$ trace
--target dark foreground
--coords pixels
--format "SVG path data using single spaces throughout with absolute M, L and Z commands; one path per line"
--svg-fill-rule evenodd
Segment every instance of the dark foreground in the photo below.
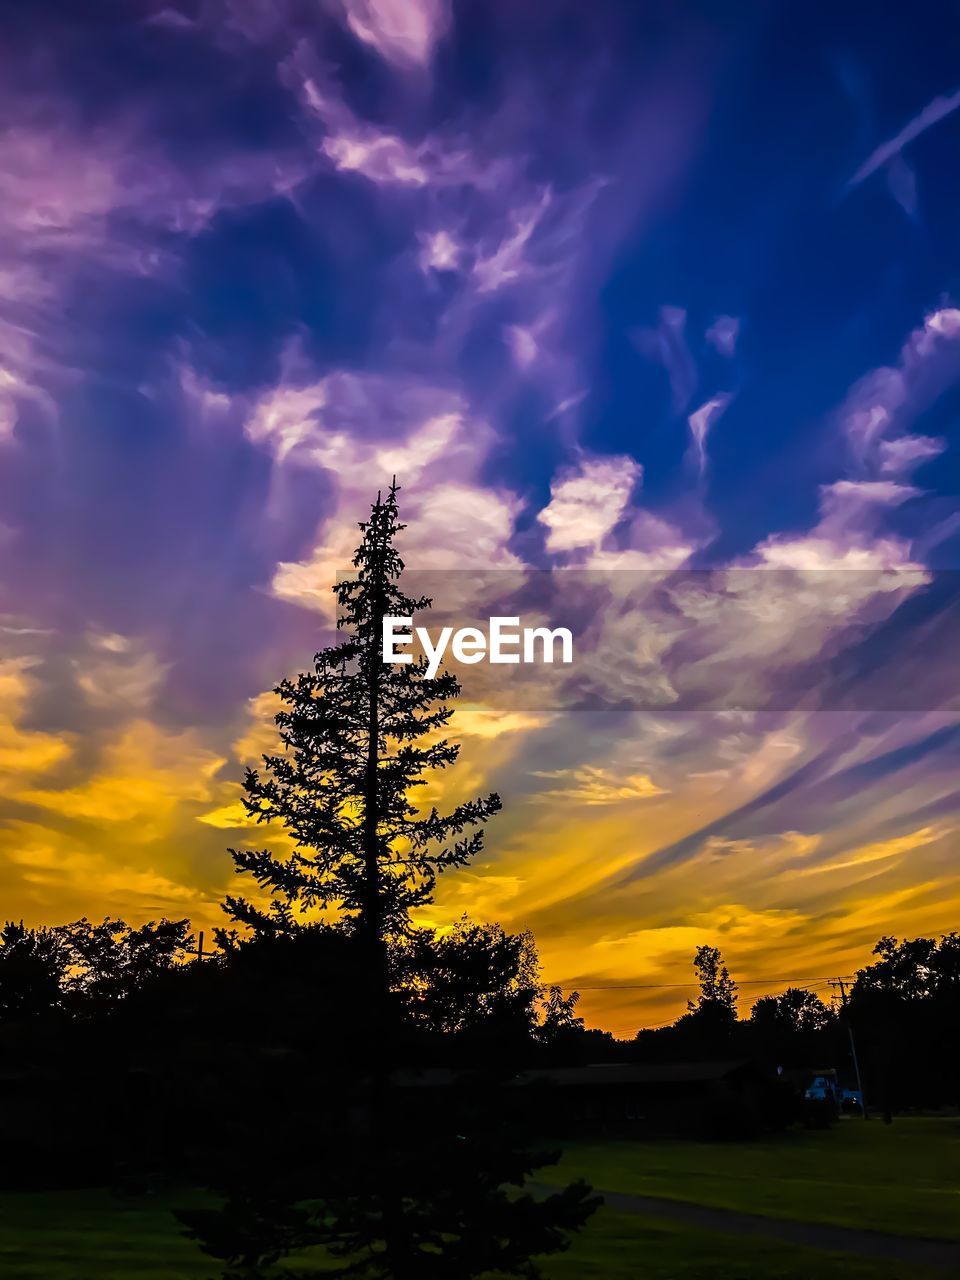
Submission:
M 584 1144 L 570 1148 L 556 1177 L 582 1172 L 607 1194 L 607 1203 L 565 1254 L 543 1263 L 548 1280 L 723 1280 L 814 1280 L 853 1277 L 899 1280 L 960 1274 L 960 1119 L 899 1120 L 893 1127 L 848 1121 L 830 1133 L 796 1134 L 759 1144 L 631 1143 Z M 169 1210 L 194 1198 L 187 1192 L 118 1197 L 105 1190 L 0 1194 L 0 1275 L 15 1280 L 212 1280 L 217 1270 L 178 1230 Z M 315 1255 L 308 1264 L 320 1276 L 328 1268 L 325 1258 Z

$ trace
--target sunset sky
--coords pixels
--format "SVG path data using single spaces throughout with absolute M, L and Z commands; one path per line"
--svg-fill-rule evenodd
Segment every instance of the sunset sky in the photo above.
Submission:
M 447 877 L 425 921 L 445 925 L 463 913 L 535 932 L 547 979 L 581 989 L 587 1021 L 626 1035 L 681 1011 L 697 944 L 719 945 L 749 1002 L 798 978 L 816 987 L 865 963 L 877 937 L 960 928 L 960 701 L 957 681 L 960 441 L 960 16 L 947 6 L 630 0 L 36 0 L 4 13 L 0 53 L 0 915 L 44 924 L 109 913 L 133 921 L 183 914 L 210 930 L 235 879 L 226 846 L 253 840 L 237 804 L 243 766 L 273 746 L 271 688 L 331 639 L 331 588 L 376 488 L 398 475 L 407 563 L 450 589 L 486 601 L 528 570 L 573 572 L 558 595 L 577 627 L 578 662 L 566 682 L 512 696 L 478 684 L 457 714 L 463 761 L 435 793 L 446 799 L 497 788 L 505 800 L 477 864 Z

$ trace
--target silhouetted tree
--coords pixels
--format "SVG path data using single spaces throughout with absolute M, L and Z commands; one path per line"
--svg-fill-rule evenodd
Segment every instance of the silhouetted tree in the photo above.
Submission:
M 930 999 L 940 995 L 955 995 L 960 993 L 960 933 L 952 932 L 938 939 L 920 938 L 899 942 L 895 937 L 883 936 L 872 950 L 877 960 L 857 973 L 854 993 L 861 996 L 869 992 L 883 992 L 905 1001 Z
M 131 927 L 121 920 L 108 917 L 95 925 L 85 918 L 57 929 L 56 933 L 67 955 L 69 968 L 64 987 L 76 1006 L 87 1013 L 96 1008 L 110 1008 L 183 961 L 191 947 L 190 921 L 186 919 L 152 921 L 138 927 Z
M 67 949 L 56 930 L 26 928 L 23 922 L 7 921 L 0 932 L 0 1021 L 31 1020 L 50 1013 L 61 1005 L 68 956 Z
M 637 1052 L 641 1057 L 663 1061 L 690 1058 L 700 1060 L 729 1055 L 737 1047 L 742 1029 L 737 1020 L 737 989 L 718 948 L 703 944 L 696 951 L 693 962 L 700 990 L 698 998 L 687 1002 L 687 1011 L 669 1026 L 655 1030 L 640 1030 L 636 1037 Z
M 795 987 L 789 987 L 780 994 L 764 996 L 756 1001 L 744 1030 L 750 1051 L 768 1062 L 781 1066 L 841 1065 L 836 1056 L 839 1051 L 846 1061 L 846 1052 L 842 1041 L 835 1035 L 836 1015 L 813 991 Z
M 858 971 L 846 1013 L 856 1034 L 867 1099 L 878 1103 L 886 1120 L 892 1120 L 894 1111 L 906 1105 L 960 1104 L 960 934 L 952 932 L 938 938 L 904 939 L 883 936 L 874 948 L 875 962 Z
M 688 1011 L 698 1013 L 708 1013 L 734 1023 L 736 1019 L 737 987 L 731 976 L 718 948 L 707 945 L 698 946 L 693 962 L 700 988 L 700 994 L 696 1001 L 688 1002 Z
M 393 965 L 408 1022 L 434 1036 L 436 1045 L 449 1063 L 452 1054 L 460 1061 L 514 1069 L 528 1060 L 579 1060 L 586 1051 L 584 1021 L 576 1013 L 579 993 L 564 994 L 559 986 L 545 986 L 540 979 L 540 963 L 533 937 L 528 931 L 512 935 L 496 924 L 477 924 L 464 917 L 449 931 L 416 930 L 394 954 Z
M 579 992 L 573 991 L 568 995 L 564 995 L 562 988 L 557 985 L 550 985 L 545 990 L 540 1001 L 540 1020 L 535 1034 L 540 1043 L 551 1048 L 559 1048 L 579 1039 L 584 1030 L 584 1020 L 575 1012 L 581 998 Z
M 434 808 L 422 813 L 410 797 L 430 773 L 456 762 L 460 747 L 440 735 L 454 712 L 449 704 L 461 691 L 455 676 L 444 672 L 427 681 L 425 657 L 400 665 L 382 661 L 382 626 L 385 616 L 406 617 L 429 607 L 430 600 L 408 598 L 397 584 L 404 566 L 393 542 L 400 530 L 395 483 L 373 506 L 354 557 L 355 574 L 334 587 L 339 610 L 337 625 L 347 638 L 316 655 L 313 670 L 281 682 L 276 691 L 284 706 L 276 718 L 284 753 L 264 757 L 264 770 L 248 769 L 244 785 L 244 807 L 258 823 L 282 825 L 294 844 L 294 853 L 282 859 L 267 850 L 231 849 L 237 871 L 250 874 L 276 897 L 273 912 L 264 912 L 240 898 L 227 898 L 227 909 L 236 922 L 262 928 L 291 923 L 293 909 L 332 908 L 367 941 L 380 1000 L 388 984 L 387 940 L 407 930 L 410 910 L 430 901 L 438 871 L 466 864 L 482 847 L 484 821 L 501 807 L 497 794 L 460 804 L 443 816 Z
M 529 933 L 509 934 L 498 925 L 475 923 L 463 918 L 450 930 L 440 933 L 424 929 L 414 930 L 394 953 L 393 966 L 408 1021 L 437 1037 L 459 1037 L 474 1044 L 478 1038 L 516 1047 L 531 1036 L 536 1024 L 536 1006 L 542 992 L 538 977 L 539 964 L 532 938 Z
M 828 1006 L 813 992 L 802 988 L 788 987 L 782 994 L 761 997 L 753 1006 L 750 1019 L 755 1029 L 784 1040 L 797 1036 L 808 1036 L 824 1030 L 830 1025 L 833 1016 Z
M 410 617 L 431 604 L 405 595 L 397 583 L 404 567 L 393 542 L 400 531 L 396 484 L 373 505 L 354 559 L 355 576 L 335 586 L 343 641 L 317 654 L 312 670 L 276 687 L 283 706 L 276 719 L 284 752 L 264 757 L 264 771 L 249 769 L 244 783 L 246 811 L 260 824 L 282 824 L 295 849 L 284 859 L 267 850 L 231 849 L 237 871 L 252 875 L 274 898 L 267 910 L 238 897 L 226 900 L 230 917 L 262 939 L 295 933 L 303 913 L 320 908 L 334 914 L 361 949 L 360 967 L 366 970 L 366 1070 L 334 1081 L 314 1063 L 312 1097 L 290 1099 L 297 1129 L 281 1122 L 247 1135 L 215 1181 L 229 1195 L 223 1210 L 184 1212 L 181 1219 L 207 1252 L 228 1262 L 226 1278 L 265 1276 L 275 1260 L 312 1245 L 323 1245 L 344 1263 L 330 1274 L 401 1280 L 461 1280 L 491 1270 L 536 1277 L 531 1255 L 559 1250 L 595 1208 L 583 1183 L 542 1201 L 506 1192 L 552 1156 L 534 1154 L 505 1119 L 502 1091 L 452 1088 L 425 1094 L 398 1082 L 401 1013 L 405 1007 L 436 1031 L 457 1033 L 492 1012 L 523 1014 L 531 997 L 523 973 L 523 943 L 495 930 L 464 927 L 447 942 L 411 934 L 410 912 L 430 901 L 438 872 L 465 864 L 482 847 L 483 823 L 501 807 L 497 794 L 456 805 L 448 814 L 417 808 L 412 798 L 431 772 L 454 764 L 460 748 L 442 736 L 460 686 L 451 673 L 426 679 L 427 660 L 385 665 L 382 659 L 383 617 Z M 392 953 L 406 937 L 413 992 L 398 992 Z M 274 1122 L 282 1091 L 265 1083 L 253 1100 Z M 416 990 L 418 957 L 426 992 Z

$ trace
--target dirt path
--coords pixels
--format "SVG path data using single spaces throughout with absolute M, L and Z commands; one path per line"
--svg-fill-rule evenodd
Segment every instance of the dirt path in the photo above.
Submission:
M 960 1276 L 960 1241 L 939 1240 L 890 1234 L 876 1231 L 772 1217 L 710 1207 L 672 1199 L 619 1192 L 598 1191 L 607 1206 L 615 1210 L 662 1218 L 729 1234 L 772 1237 L 786 1242 L 830 1252 L 843 1252 L 921 1266 L 945 1268 Z

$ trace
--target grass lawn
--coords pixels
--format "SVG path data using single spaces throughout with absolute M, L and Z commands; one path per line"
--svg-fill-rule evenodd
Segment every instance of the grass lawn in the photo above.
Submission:
M 611 1142 L 570 1144 L 559 1167 L 541 1171 L 540 1179 L 560 1182 L 582 1174 L 598 1188 L 662 1196 L 713 1206 L 811 1221 L 943 1237 L 960 1237 L 960 1119 L 897 1120 L 889 1129 L 880 1122 L 846 1121 L 831 1131 L 794 1133 L 764 1142 L 737 1144 Z M 180 1233 L 170 1211 L 190 1194 L 121 1198 L 97 1191 L 0 1194 L 0 1274 L 7 1280 L 216 1280 L 219 1269 Z M 917 1268 L 819 1252 L 752 1237 L 739 1237 L 603 1209 L 566 1253 L 543 1264 L 548 1280 L 841 1280 L 923 1280 Z M 324 1261 L 316 1259 L 316 1273 L 322 1276 Z
M 0 1273 L 8 1280 L 213 1280 L 219 1272 L 190 1242 L 180 1237 L 168 1209 L 175 1201 L 114 1199 L 107 1192 L 70 1192 L 0 1195 Z M 908 1269 L 749 1238 L 736 1238 L 601 1209 L 568 1252 L 545 1263 L 544 1271 L 549 1280 L 762 1280 L 925 1280 L 915 1266 Z
M 828 1131 L 793 1132 L 764 1141 L 739 1144 L 678 1142 L 569 1143 L 559 1166 L 538 1172 L 539 1181 L 557 1183 L 581 1175 L 598 1189 L 667 1197 L 720 1208 L 899 1233 L 951 1238 L 960 1237 L 960 1118 L 897 1119 L 891 1127 L 878 1120 L 845 1120 Z
M 750 1237 L 737 1237 L 602 1209 L 566 1253 L 543 1263 L 548 1280 L 935 1280 L 943 1280 L 943 1273 L 906 1265 L 888 1264 L 847 1255 L 833 1254 Z

